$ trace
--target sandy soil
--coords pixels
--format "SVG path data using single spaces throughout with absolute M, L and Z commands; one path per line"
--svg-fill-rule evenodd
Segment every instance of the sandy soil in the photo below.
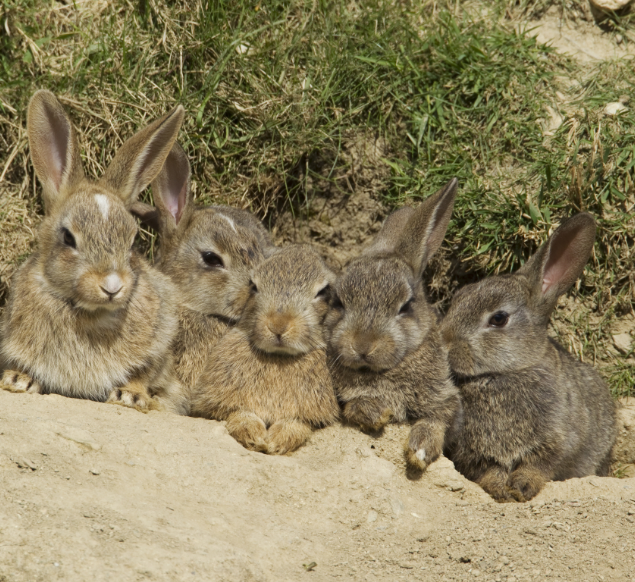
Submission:
M 295 581 L 306 580 L 484 580 L 635 580 L 635 479 L 588 478 L 550 484 L 532 503 L 499 505 L 455 471 L 449 460 L 441 459 L 417 482 L 406 479 L 400 451 L 408 427 L 392 427 L 380 438 L 369 437 L 350 427 L 335 426 L 314 434 L 309 444 L 291 456 L 272 457 L 242 449 L 228 434 L 221 423 L 154 412 L 147 415 L 113 405 L 49 396 L 16 394 L 0 391 L 0 578 L 1 582 L 133 580 Z

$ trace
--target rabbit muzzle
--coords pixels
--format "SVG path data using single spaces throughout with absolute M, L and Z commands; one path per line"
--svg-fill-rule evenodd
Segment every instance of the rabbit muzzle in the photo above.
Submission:
M 265 315 L 255 327 L 253 337 L 254 343 L 259 350 L 274 354 L 294 356 L 309 352 L 312 348 L 308 340 L 306 326 L 296 317 L 289 313 L 276 311 Z
M 94 311 L 100 309 L 115 311 L 123 307 L 128 300 L 133 283 L 132 273 L 120 270 L 112 270 L 107 272 L 95 271 L 89 271 L 80 276 L 77 283 L 75 304 L 80 307 L 89 311 Z
M 344 333 L 336 344 L 339 354 L 339 361 L 342 365 L 355 370 L 362 371 L 369 370 L 375 372 L 381 372 L 392 368 L 399 363 L 403 357 L 403 351 L 393 337 L 370 332 Z

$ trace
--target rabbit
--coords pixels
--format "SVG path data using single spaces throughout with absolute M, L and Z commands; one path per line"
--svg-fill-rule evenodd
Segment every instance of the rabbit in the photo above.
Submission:
M 547 325 L 559 296 L 566 292 L 581 274 L 593 248 L 596 227 L 594 218 L 589 213 L 579 213 L 560 225 L 538 251 L 514 274 L 487 278 L 480 282 L 466 286 L 457 292 L 442 323 L 441 333 L 448 350 L 450 365 L 461 393 L 463 409 L 462 421 L 453 431 L 449 454 L 458 470 L 477 483 L 498 502 L 525 501 L 534 497 L 547 481 L 608 474 L 611 449 L 616 437 L 616 410 L 608 388 L 594 368 L 575 359 L 547 334 Z
M 220 339 L 195 388 L 192 409 L 194 415 L 219 420 L 226 420 L 229 433 L 246 448 L 271 454 L 284 454 L 300 447 L 309 437 L 313 428 L 331 424 L 338 418 L 339 409 L 328 368 L 322 326 L 328 307 L 329 293 L 335 277 L 312 247 L 302 245 L 292 245 L 277 251 L 254 268 L 251 275 L 250 296 L 238 323 Z
M 458 187 L 457 179 L 453 179 L 446 186 L 428 198 L 415 209 L 404 207 L 389 216 L 370 246 L 360 256 L 349 263 L 334 285 L 330 309 L 325 322 L 325 336 L 329 349 L 329 360 L 336 392 L 343 409 L 343 417 L 349 422 L 369 431 L 379 431 L 389 422 L 415 421 L 404 448 L 408 469 L 420 473 L 439 457 L 443 450 L 446 431 L 457 415 L 460 404 L 458 392 L 451 380 L 446 351 L 442 344 L 435 310 L 427 301 L 421 276 L 428 261 L 442 243 L 451 215 Z
M 224 206 L 203 207 L 194 205 L 190 185 L 190 164 L 181 146 L 175 143 L 161 171 L 151 184 L 156 207 L 137 202 L 131 210 L 142 222 L 151 226 L 159 233 L 160 247 L 156 266 L 174 282 L 180 294 L 179 329 L 173 347 L 176 373 L 187 390 L 191 390 L 213 352 L 215 343 L 238 319 L 250 294 L 250 270 L 275 249 L 268 232 L 257 218 L 247 211 Z
M 51 92 L 40 89 L 30 100 L 27 115 L 27 130 L 33 167 L 42 185 L 45 216 L 39 229 L 39 247 L 15 274 L 2 321 L 2 338 L 0 349 L 5 365 L 2 388 L 18 392 L 49 393 L 128 405 L 142 410 L 163 409 L 185 413 L 184 395 L 173 370 L 170 346 L 177 329 L 177 292 L 168 277 L 148 265 L 133 248 L 138 226 L 127 210 L 160 170 L 176 138 L 183 120 L 184 110 L 180 105 L 123 143 L 100 181 L 94 182 L 84 177 L 75 131 L 61 104 Z

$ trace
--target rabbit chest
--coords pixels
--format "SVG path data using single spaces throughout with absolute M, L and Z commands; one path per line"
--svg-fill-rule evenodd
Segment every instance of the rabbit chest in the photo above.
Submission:
M 231 329 L 217 344 L 213 359 L 199 380 L 193 405 L 195 414 L 222 420 L 233 412 L 241 410 L 254 412 L 268 425 L 278 420 L 297 418 L 314 426 L 330 424 L 337 418 L 339 410 L 323 349 L 296 356 L 287 356 L 264 353 L 253 348 L 245 334 L 237 329 Z
M 394 422 L 403 422 L 409 419 L 419 418 L 441 403 L 455 401 L 457 392 L 450 379 L 450 374 L 445 351 L 431 342 L 425 341 L 418 349 L 404 357 L 398 365 L 391 369 L 381 372 L 365 372 L 339 366 L 335 363 L 331 364 L 334 384 L 339 400 L 345 403 L 357 398 L 377 398 L 392 411 Z
M 166 305 L 146 277 L 141 276 L 127 306 L 117 311 L 97 314 L 79 309 L 49 292 L 45 282 L 28 261 L 14 280 L 13 292 L 4 315 L 5 334 L 2 345 L 3 354 L 9 365 L 27 373 L 44 385 L 47 391 L 65 395 L 104 401 L 113 388 L 125 385 L 135 373 L 156 366 L 165 354 L 175 333 L 177 324 L 176 313 Z
M 563 413 L 563 402 L 548 387 L 552 379 L 546 370 L 530 370 L 506 375 L 489 375 L 467 379 L 458 382 L 463 408 L 462 422 L 458 430 L 459 434 L 453 439 L 456 443 L 456 461 L 459 466 L 468 463 L 493 461 L 510 469 L 521 457 L 547 449 L 556 448 L 562 437 L 556 419 Z

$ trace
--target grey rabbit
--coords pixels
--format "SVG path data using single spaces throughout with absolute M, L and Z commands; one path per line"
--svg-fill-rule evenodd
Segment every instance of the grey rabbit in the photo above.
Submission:
M 562 223 L 527 263 L 514 274 L 492 277 L 463 288 L 456 294 L 442 323 L 442 336 L 448 348 L 450 365 L 460 390 L 463 408 L 462 419 L 453 432 L 449 454 L 459 471 L 479 484 L 497 501 L 525 501 L 534 497 L 547 481 L 608 474 L 611 449 L 616 437 L 616 410 L 607 386 L 594 368 L 577 360 L 547 334 L 547 325 L 559 297 L 569 289 L 580 275 L 592 251 L 596 228 L 594 217 L 587 213 L 580 213 Z

